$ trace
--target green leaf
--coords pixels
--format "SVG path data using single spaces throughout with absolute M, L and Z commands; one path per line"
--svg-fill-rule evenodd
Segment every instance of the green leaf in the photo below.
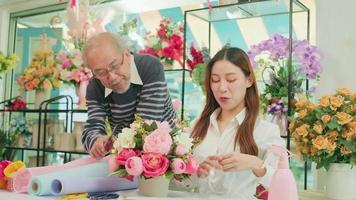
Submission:
M 336 119 L 334 117 L 327 125 L 328 128 L 332 130 L 342 128 L 338 123 Z
M 125 177 L 129 175 L 125 169 L 121 169 L 117 170 L 117 171 L 110 174 L 110 176 L 114 176 Z

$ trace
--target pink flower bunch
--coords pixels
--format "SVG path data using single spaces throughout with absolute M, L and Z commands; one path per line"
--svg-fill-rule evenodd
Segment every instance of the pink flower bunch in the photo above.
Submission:
M 204 60 L 202 51 L 201 51 L 198 49 L 193 46 L 195 45 L 191 45 L 190 49 L 190 53 L 192 57 L 192 59 L 187 59 L 187 63 L 190 71 L 192 72 L 197 66 L 199 64 L 204 64 Z
M 159 58 L 163 62 L 169 65 L 173 65 L 174 62 L 177 62 L 183 68 L 183 61 L 182 63 L 183 53 L 183 27 L 181 24 L 172 22 L 172 20 L 168 18 L 164 18 L 160 23 L 155 35 L 148 33 L 145 38 L 145 49 L 138 52 L 140 53 L 147 54 L 155 56 Z
M 147 121 L 143 121 L 140 117 L 136 116 L 136 118 L 129 128 L 124 129 L 123 132 L 118 135 L 114 143 L 113 152 L 115 152 L 112 156 L 109 162 L 109 171 L 118 176 L 132 180 L 134 176 L 142 176 L 146 178 L 150 178 L 164 175 L 169 178 L 174 178 L 178 180 L 182 180 L 197 172 L 196 171 L 198 166 L 191 152 L 192 150 L 193 141 L 189 136 L 178 128 L 171 128 L 167 122 Z
M 61 80 L 65 82 L 74 84 L 75 85 L 79 85 L 81 82 L 88 81 L 92 76 L 91 70 L 85 67 L 84 68 L 82 57 L 80 50 L 76 49 L 71 52 L 60 51 L 57 55 L 56 58 L 57 68 L 61 69 L 60 70 L 61 76 Z

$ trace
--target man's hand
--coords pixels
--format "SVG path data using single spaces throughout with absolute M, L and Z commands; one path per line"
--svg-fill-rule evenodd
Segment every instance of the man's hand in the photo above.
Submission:
M 89 152 L 91 156 L 97 159 L 100 159 L 104 157 L 107 152 L 105 149 L 105 144 L 108 142 L 109 136 L 99 136 L 94 143 L 92 147 Z

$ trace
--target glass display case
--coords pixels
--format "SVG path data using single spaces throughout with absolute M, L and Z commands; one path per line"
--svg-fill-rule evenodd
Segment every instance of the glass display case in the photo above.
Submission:
M 276 34 L 289 38 L 288 71 L 288 115 L 292 115 L 292 109 L 291 104 L 294 94 L 292 90 L 292 73 L 293 69 L 292 60 L 292 48 L 294 40 L 309 40 L 309 23 L 310 13 L 307 7 L 297 0 L 250 0 L 248 1 L 238 1 L 238 3 L 216 6 L 210 8 L 201 8 L 186 11 L 184 16 L 185 30 L 185 60 L 190 57 L 189 53 L 189 49 L 192 43 L 199 48 L 207 47 L 210 52 L 210 58 L 226 44 L 235 47 L 239 47 L 247 52 L 253 45 L 257 45 L 260 42 L 267 39 Z M 311 183 L 311 176 L 305 172 L 310 169 L 310 164 L 291 159 L 292 169 L 298 179 L 299 186 L 307 189 L 307 182 Z M 294 145 L 289 133 L 282 137 L 286 138 L 287 148 L 294 150 Z M 257 77 L 259 92 L 263 91 L 265 87 L 265 83 L 261 77 Z M 304 81 L 303 86 L 307 90 L 311 83 Z M 272 116 L 265 114 L 265 120 L 271 120 Z M 187 69 L 187 63 L 185 63 L 185 69 Z M 185 103 L 185 108 L 189 105 Z

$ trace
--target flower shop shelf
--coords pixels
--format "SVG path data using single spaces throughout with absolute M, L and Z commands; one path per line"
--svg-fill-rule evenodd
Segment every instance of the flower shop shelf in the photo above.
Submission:
M 70 161 L 73 154 L 82 155 L 87 153 L 80 150 L 76 150 L 75 147 L 62 149 L 60 148 L 55 148 L 51 147 L 54 143 L 55 138 L 55 134 L 58 134 L 63 131 L 68 132 L 72 130 L 73 118 L 73 114 L 78 113 L 87 113 L 87 110 L 73 108 L 73 102 L 70 96 L 65 95 L 61 95 L 49 99 L 42 102 L 40 109 L 31 109 L 15 110 L 1 109 L 0 113 L 3 113 L 3 117 L 2 128 L 4 131 L 6 128 L 6 119 L 10 124 L 10 121 L 16 117 L 18 113 L 22 113 L 22 116 L 25 117 L 30 114 L 37 116 L 35 119 L 37 122 L 32 124 L 32 146 L 19 146 L 19 144 L 8 144 L 4 147 L 9 150 L 20 151 L 20 156 L 21 160 L 25 161 L 25 153 L 33 155 L 32 151 L 36 154 L 34 159 L 36 164 L 36 166 L 45 165 L 45 159 L 41 159 L 45 157 L 47 153 L 60 153 L 64 154 L 64 162 Z M 65 99 L 65 105 L 66 109 L 58 108 L 59 109 L 51 108 L 48 104 Z M 71 133 L 64 134 L 72 137 L 68 138 L 71 139 L 70 143 L 75 144 L 75 135 Z M 65 115 L 65 119 L 61 121 L 58 117 L 60 112 Z M 63 129 L 56 129 L 53 124 L 52 128 L 50 123 L 54 123 L 60 127 L 63 127 Z M 54 119 L 50 119 L 48 114 L 56 115 Z M 49 134 L 51 129 L 52 135 Z M 57 131 L 59 133 L 53 133 Z

